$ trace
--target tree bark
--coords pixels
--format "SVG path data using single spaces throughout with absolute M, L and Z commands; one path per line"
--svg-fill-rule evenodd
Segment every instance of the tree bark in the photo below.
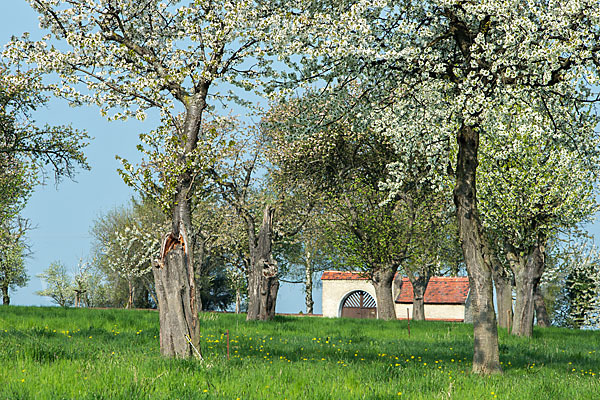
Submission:
M 144 276 L 143 279 L 143 285 L 145 292 L 147 292 L 151 299 L 154 304 L 154 307 L 158 308 L 158 300 L 156 294 L 155 288 L 151 285 L 149 279 L 154 279 L 154 275 L 150 278 Z M 150 309 L 152 306 L 150 303 L 149 305 Z
M 201 312 L 203 309 L 203 305 L 202 300 L 201 293 L 204 288 L 202 286 L 202 279 L 205 273 L 204 269 L 205 265 L 206 241 L 203 237 L 199 237 L 195 242 L 196 252 L 197 256 L 194 263 L 195 267 L 194 277 L 195 281 L 196 295 L 197 309 Z
M 519 253 L 513 248 L 508 252 L 511 268 L 515 276 L 516 292 L 515 311 L 513 321 L 512 334 L 520 336 L 531 337 L 533 332 L 534 312 L 534 293 L 540 281 L 545 265 L 545 241 L 538 237 L 535 244 L 531 248 L 526 258 Z
M 3 305 L 10 305 L 9 288 L 7 285 L 1 287 L 3 303 Z
M 198 346 L 199 327 L 197 310 L 192 308 L 191 291 L 188 282 L 189 277 L 188 272 L 187 255 L 181 245 L 177 246 L 166 255 L 164 265 L 153 269 L 156 282 L 156 290 L 159 303 L 160 333 L 160 342 L 161 354 L 165 356 L 186 358 L 194 355 Z
M 153 269 L 158 302 L 160 325 L 160 340 L 161 354 L 165 356 L 186 358 L 192 356 L 201 357 L 199 346 L 200 332 L 194 263 L 194 238 L 192 225 L 190 200 L 194 191 L 194 180 L 192 172 L 186 166 L 178 176 L 174 194 L 171 225 L 171 233 L 166 235 L 162 245 L 160 259 Z M 188 164 L 187 156 L 195 151 L 197 147 L 203 111 L 206 106 L 206 98 L 211 81 L 204 81 L 198 88 L 197 93 L 192 96 L 179 98 L 185 106 L 185 120 L 181 131 L 183 147 L 178 162 L 182 167 Z
M 172 233 L 166 236 L 161 249 L 161 262 L 158 268 L 153 268 L 157 297 L 159 303 L 160 337 L 161 354 L 165 356 L 185 358 L 193 356 L 201 357 L 199 350 L 199 338 L 200 334 L 193 262 L 193 242 L 187 233 L 191 231 L 191 215 L 190 204 L 184 191 L 180 191 L 174 211 Z
M 534 293 L 534 303 L 536 319 L 537 326 L 542 327 L 546 327 L 550 326 L 550 319 L 547 310 L 545 302 L 539 284 L 538 284 Z
M 413 290 L 413 307 L 412 320 L 425 321 L 424 302 L 424 297 L 430 278 L 429 268 L 424 267 L 419 269 L 420 274 L 416 275 L 411 271 L 407 271 L 407 274 L 411 283 Z
M 392 288 L 394 278 L 397 268 L 378 268 L 374 270 L 371 280 L 374 287 L 377 300 L 377 318 L 385 320 L 393 320 L 397 318 L 395 310 Z
M 128 299 L 125 309 L 129 309 L 133 308 L 134 296 L 134 291 L 135 291 L 131 276 L 127 278 L 128 288 Z
M 312 260 L 308 256 L 306 260 L 305 277 L 305 298 L 306 310 L 307 314 L 313 314 L 313 309 L 314 303 L 312 294 L 313 284 L 313 273 Z
M 247 320 L 271 320 L 275 315 L 276 299 L 279 285 L 277 264 L 272 255 L 272 237 L 274 210 L 271 206 L 266 206 L 264 211 L 262 223 L 257 238 L 253 234 L 254 226 L 248 226 L 249 234 L 249 240 L 251 259 L 251 266 L 249 271 L 248 284 L 248 307 Z
M 265 320 L 270 320 L 275 316 L 276 310 L 276 303 L 278 291 L 280 284 L 278 277 L 276 275 L 272 276 L 268 276 L 263 282 L 266 282 L 265 286 L 267 289 L 265 290 L 263 295 L 266 313 L 266 317 Z
M 463 124 L 458 133 L 458 153 L 454 194 L 459 230 L 459 236 L 466 266 L 468 272 L 472 299 L 474 339 L 473 373 L 486 374 L 501 373 L 499 358 L 498 335 L 493 299 L 492 278 L 491 267 L 484 259 L 483 228 L 479 219 L 476 201 L 476 170 L 478 165 L 477 156 L 479 141 L 479 133 L 474 127 Z
M 238 314 L 241 312 L 241 296 L 240 289 L 238 288 L 236 288 L 235 305 L 235 313 Z
M 491 260 L 493 279 L 496 291 L 496 301 L 498 313 L 498 325 L 503 328 L 509 329 L 513 317 L 512 302 L 512 276 L 499 262 L 495 257 L 491 257 Z
M 149 299 L 150 295 L 150 292 L 142 278 L 141 280 L 139 277 L 135 282 L 134 290 L 133 295 L 133 304 L 134 308 L 138 308 L 147 309 L 151 307 Z

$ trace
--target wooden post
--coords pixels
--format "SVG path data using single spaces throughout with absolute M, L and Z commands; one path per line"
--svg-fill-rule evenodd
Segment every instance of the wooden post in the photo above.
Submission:
M 410 338 L 410 319 L 409 308 L 407 308 L 407 317 L 408 335 Z
M 230 358 L 230 345 L 229 334 L 229 330 L 226 331 L 227 339 L 227 360 L 231 359 Z
M 507 321 L 508 329 L 507 327 L 508 334 L 510 334 L 511 322 L 510 313 L 512 312 L 509 310 L 507 310 Z

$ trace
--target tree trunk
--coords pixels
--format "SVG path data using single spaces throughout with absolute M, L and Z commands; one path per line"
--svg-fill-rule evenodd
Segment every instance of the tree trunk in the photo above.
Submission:
M 198 90 L 194 95 L 180 99 L 185 106 L 185 119 L 182 129 L 182 148 L 177 160 L 182 170 L 178 175 L 172 205 L 171 233 L 165 236 L 161 249 L 160 259 L 156 268 L 153 268 L 159 312 L 160 326 L 160 342 L 161 354 L 165 356 L 186 358 L 194 355 L 201 358 L 199 346 L 200 332 L 194 265 L 194 239 L 191 214 L 191 198 L 194 191 L 194 183 L 193 172 L 187 166 L 190 161 L 187 157 L 197 149 L 203 111 L 206 106 L 206 98 L 211 82 L 205 81 L 198 85 Z
M 205 263 L 206 245 L 206 241 L 200 234 L 197 241 L 196 239 L 195 243 L 196 251 L 197 256 L 194 262 L 195 267 L 195 271 L 194 275 L 196 292 L 197 309 L 202 312 L 203 306 L 201 294 L 204 289 L 202 285 L 205 272 Z
M 155 280 L 156 292 L 159 305 L 160 333 L 160 342 L 161 354 L 165 356 L 186 358 L 192 356 L 201 357 L 199 350 L 199 339 L 200 333 L 193 263 L 193 240 L 187 235 L 191 230 L 191 217 L 189 201 L 184 192 L 180 192 L 174 212 L 173 232 L 166 236 L 161 249 L 161 260 L 153 270 Z
M 430 277 L 429 268 L 425 267 L 420 269 L 420 274 L 416 275 L 411 271 L 407 271 L 407 274 L 411 283 L 413 290 L 413 307 L 412 320 L 425 321 L 424 303 L 424 297 Z
M 145 290 L 148 294 L 154 304 L 154 307 L 158 308 L 158 301 L 155 289 L 149 282 L 149 278 L 145 277 L 143 279 L 143 283 Z M 152 306 L 150 303 L 150 308 L 152 308 Z M 150 279 L 154 279 L 154 277 L 150 278 Z
M 133 308 L 134 296 L 135 289 L 132 281 L 132 277 L 127 279 L 128 287 L 128 299 L 125 309 L 129 309 Z
M 272 258 L 272 236 L 274 209 L 271 206 L 267 206 L 264 211 L 263 220 L 257 237 L 252 237 L 249 226 L 249 239 L 251 259 L 251 263 L 248 280 L 248 307 L 247 320 L 269 320 L 273 318 L 275 314 L 276 299 L 279 286 L 278 275 L 278 269 L 276 261 Z
M 494 281 L 496 290 L 497 307 L 499 316 L 498 321 L 499 326 L 506 329 L 509 329 L 513 317 L 512 300 L 512 278 L 502 277 L 494 277 Z
M 512 276 L 498 261 L 495 257 L 491 257 L 491 261 L 493 278 L 496 291 L 496 301 L 498 313 L 498 325 L 503 328 L 509 329 L 513 317 L 512 302 Z
M 134 308 L 146 309 L 150 308 L 150 303 L 149 299 L 150 295 L 149 290 L 145 284 L 143 279 L 138 278 L 135 282 L 133 297 L 133 304 Z
M 472 296 L 472 304 L 474 339 L 473 372 L 480 374 L 501 373 L 499 358 L 498 335 L 493 299 L 492 276 L 490 265 L 484 261 L 484 247 L 481 223 L 478 214 L 476 200 L 476 184 L 477 154 L 479 143 L 479 134 L 475 128 L 463 124 L 458 133 L 458 153 L 454 194 L 459 231 L 459 236 L 466 266 L 469 277 L 470 289 Z
M 9 289 L 8 285 L 6 285 L 1 287 L 2 297 L 3 301 L 3 305 L 10 305 Z
M 263 280 L 263 282 L 266 282 L 265 287 L 268 288 L 264 291 L 263 296 L 264 306 L 267 314 L 265 320 L 270 320 L 275 316 L 276 310 L 276 303 L 278 291 L 280 285 L 277 275 L 273 276 L 270 276 Z
M 236 288 L 235 305 L 235 313 L 238 314 L 241 312 L 241 293 L 239 288 Z
M 539 283 L 544 269 L 545 261 L 545 242 L 538 238 L 537 243 L 534 245 L 526 258 L 521 256 L 514 249 L 509 251 L 511 263 L 511 267 L 515 276 L 516 290 L 515 312 L 513 320 L 512 334 L 520 336 L 531 337 L 533 332 L 534 312 L 534 293 Z
M 392 293 L 392 286 L 397 267 L 393 268 L 379 268 L 375 269 L 371 280 L 374 287 L 377 300 L 377 318 L 385 320 L 393 320 L 397 318 L 395 310 L 393 294 Z
M 305 276 L 305 292 L 306 314 L 313 314 L 313 308 L 314 304 L 312 292 L 313 288 L 313 275 L 312 260 L 308 256 L 306 261 Z
M 540 284 L 538 284 L 534 293 L 534 303 L 536 319 L 537 326 L 542 327 L 546 327 L 550 326 L 550 321 L 545 302 L 540 288 Z
M 516 335 L 530 337 L 532 336 L 533 327 L 534 307 L 533 295 L 535 288 L 533 276 L 528 275 L 529 270 L 525 267 L 517 269 L 515 273 L 516 291 L 515 312 L 513 320 L 512 334 Z

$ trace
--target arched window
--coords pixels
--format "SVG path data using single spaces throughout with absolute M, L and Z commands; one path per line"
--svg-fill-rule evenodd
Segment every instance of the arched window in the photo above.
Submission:
M 362 290 L 358 290 L 350 293 L 342 302 L 341 317 L 354 318 L 376 318 L 377 316 L 376 302 L 370 294 Z

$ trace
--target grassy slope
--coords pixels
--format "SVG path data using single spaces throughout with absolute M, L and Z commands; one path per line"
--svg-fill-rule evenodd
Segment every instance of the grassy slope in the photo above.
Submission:
M 406 321 L 341 320 L 335 319 L 279 317 L 272 323 L 246 323 L 242 316 L 202 314 L 204 363 L 193 360 L 170 360 L 159 357 L 158 338 L 158 314 L 150 311 L 63 309 L 58 308 L 0 307 L 0 399 L 121 398 L 133 400 L 147 398 L 298 399 L 383 399 L 398 398 L 421 399 L 449 398 L 462 399 L 600 399 L 600 333 L 550 328 L 535 331 L 533 339 L 508 337 L 503 330 L 500 334 L 500 351 L 505 373 L 501 376 L 481 377 L 470 374 L 472 351 L 472 329 L 470 325 L 436 322 L 412 323 L 410 339 L 407 334 Z M 227 362 L 224 333 L 230 329 L 232 359 Z

